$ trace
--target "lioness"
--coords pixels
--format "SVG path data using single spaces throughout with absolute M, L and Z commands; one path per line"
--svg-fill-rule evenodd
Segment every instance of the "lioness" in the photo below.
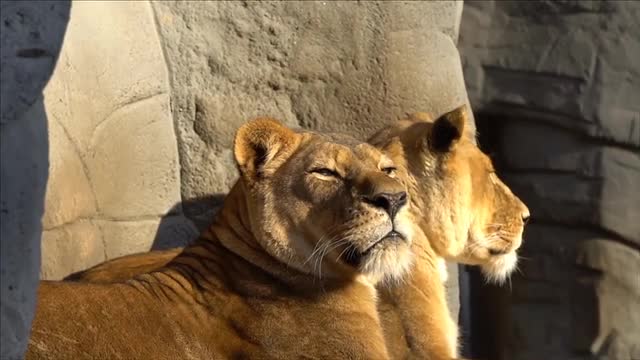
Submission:
M 466 264 L 479 265 L 488 281 L 502 283 L 515 268 L 517 263 L 516 251 L 521 245 L 524 226 L 530 215 L 527 206 L 496 176 L 491 160 L 475 144 L 472 134 L 466 131 L 465 125 L 468 121 L 466 106 L 461 106 L 433 120 L 427 113 L 417 113 L 380 131 L 370 138 L 369 142 L 378 147 L 386 147 L 399 139 L 403 149 L 403 156 L 392 156 L 398 167 L 398 177 L 404 180 L 412 200 L 412 212 L 428 242 L 422 241 L 425 237 L 416 237 L 412 247 L 416 257 L 407 285 L 383 287 L 381 311 L 386 311 L 394 316 L 381 315 L 387 341 L 393 344 L 406 339 L 411 353 L 419 358 L 429 358 L 433 353 L 434 346 L 431 334 L 425 332 L 425 328 L 437 328 L 449 332 L 448 343 L 456 353 L 457 347 L 457 327 L 449 317 L 421 310 L 438 307 L 432 303 L 441 299 L 433 295 L 434 289 L 442 290 L 432 280 L 433 269 L 443 258 Z
M 409 275 L 398 284 L 384 283 L 378 285 L 381 297 L 378 308 L 380 312 L 389 351 L 395 358 L 405 358 L 410 355 L 419 358 L 446 358 L 457 353 L 457 327 L 445 310 L 444 289 L 434 274 L 443 258 L 467 264 L 480 265 L 488 280 L 502 282 L 515 268 L 524 225 L 529 215 L 528 209 L 495 175 L 491 162 L 473 142 L 472 134 L 465 132 L 466 108 L 462 106 L 434 120 L 428 114 L 418 113 L 397 122 L 376 133 L 368 142 L 384 147 L 398 166 L 398 177 L 407 183 L 412 203 L 412 211 L 428 238 L 415 235 L 412 247 L 418 257 Z M 179 253 L 181 248 L 165 251 L 156 251 L 114 259 L 69 277 L 69 279 L 99 282 L 121 281 L 163 266 Z M 442 332 L 448 334 L 443 339 Z
M 376 290 L 369 279 L 393 279 L 402 276 L 411 263 L 412 220 L 404 187 L 395 177 L 395 166 L 389 158 L 372 146 L 341 135 L 323 135 L 306 132 L 294 132 L 274 120 L 260 119 L 246 124 L 238 130 L 234 145 L 234 154 L 241 176 L 228 195 L 212 226 L 164 267 L 122 283 L 105 284 L 41 281 L 27 359 L 55 358 L 60 359 L 101 358 L 117 359 L 173 359 L 268 358 L 389 359 L 376 309 Z
M 406 182 L 414 206 L 412 211 L 437 254 L 447 259 L 470 265 L 479 265 L 487 280 L 498 283 L 503 283 L 516 267 L 518 257 L 516 251 L 521 245 L 524 227 L 530 216 L 528 208 L 497 176 L 490 158 L 479 149 L 473 140 L 473 135 L 467 132 L 465 126 L 468 116 L 466 106 L 461 106 L 434 120 L 428 113 L 415 113 L 405 120 L 401 120 L 373 135 L 367 142 L 382 149 L 399 137 L 405 155 L 392 157 L 401 170 L 397 175 Z

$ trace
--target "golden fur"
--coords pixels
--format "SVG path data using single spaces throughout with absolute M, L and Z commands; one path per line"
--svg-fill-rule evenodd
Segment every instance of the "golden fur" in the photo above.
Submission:
M 42 281 L 26 359 L 123 358 L 127 359 L 228 358 L 277 359 L 298 357 L 337 359 L 341 358 L 384 359 L 388 356 L 376 308 L 376 291 L 370 279 L 390 280 L 402 276 L 411 263 L 411 242 L 412 222 L 404 186 L 394 178 L 394 166 L 390 159 L 371 146 L 340 135 L 322 135 L 305 132 L 296 133 L 272 120 L 260 119 L 241 126 L 236 136 L 234 152 L 241 176 L 228 195 L 214 223 L 194 244 L 187 247 L 164 267 L 123 282 L 108 284 Z
M 378 286 L 380 298 L 378 307 L 389 352 L 397 358 L 405 357 L 444 359 L 457 353 L 457 326 L 449 316 L 446 306 L 444 288 L 437 274 L 443 258 L 469 264 L 480 265 L 489 280 L 503 281 L 515 267 L 516 251 L 520 244 L 524 220 L 529 215 L 526 207 L 495 175 L 490 161 L 475 145 L 471 134 L 465 133 L 466 110 L 461 107 L 434 120 L 426 113 L 417 113 L 382 130 L 372 137 L 370 142 L 384 148 L 399 166 L 398 177 L 408 184 L 413 206 L 412 211 L 420 222 L 421 230 L 429 234 L 428 240 L 419 230 L 414 238 L 413 249 L 417 258 L 409 276 L 398 283 L 383 283 Z M 109 261 L 79 274 L 75 277 L 87 281 L 111 281 L 130 278 L 132 266 L 146 266 L 146 271 L 150 271 L 171 260 L 174 255 L 170 253 L 151 252 Z
M 517 263 L 516 249 L 520 248 L 524 226 L 529 217 L 529 211 L 525 204 L 497 177 L 491 161 L 475 144 L 471 134 L 467 133 L 464 125 L 468 120 L 466 107 L 462 106 L 434 120 L 427 113 L 412 114 L 409 119 L 400 121 L 374 135 L 368 142 L 377 146 L 386 146 L 391 139 L 399 138 L 404 147 L 404 157 L 394 157 L 410 175 L 399 173 L 399 178 L 408 179 L 407 184 L 414 206 L 413 211 L 434 250 L 443 258 L 470 265 L 479 265 L 488 280 L 502 283 L 515 268 Z
M 82 281 L 98 283 L 107 283 L 122 282 L 133 278 L 138 275 L 148 273 L 166 265 L 181 252 L 184 248 L 175 248 L 164 250 L 156 250 L 143 253 L 136 253 L 112 259 L 94 266 L 88 269 L 71 274 L 63 279 L 67 281 Z
M 387 342 L 400 342 L 404 338 L 413 356 L 423 358 L 443 353 L 448 349 L 454 356 L 457 352 L 457 325 L 446 311 L 428 312 L 421 309 L 446 308 L 443 284 L 433 280 L 439 264 L 445 259 L 480 266 L 489 281 L 503 282 L 515 268 L 517 259 L 516 251 L 521 244 L 523 228 L 529 215 L 528 209 L 495 174 L 491 161 L 475 144 L 465 125 L 469 121 L 466 108 L 462 106 L 433 120 L 427 113 L 417 113 L 380 131 L 370 138 L 369 142 L 375 146 L 388 148 L 399 140 L 402 150 L 396 149 L 391 156 L 398 166 L 398 177 L 404 180 L 412 199 L 412 212 L 425 236 L 415 236 L 412 247 L 417 259 L 404 286 L 387 288 L 386 298 L 395 300 L 393 310 L 403 327 L 385 327 Z M 434 338 L 432 333 L 448 335 Z

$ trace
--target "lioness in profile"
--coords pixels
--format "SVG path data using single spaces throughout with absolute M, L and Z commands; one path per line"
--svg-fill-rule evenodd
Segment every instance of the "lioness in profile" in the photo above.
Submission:
M 496 175 L 490 159 L 476 146 L 471 133 L 464 128 L 469 119 L 465 105 L 434 119 L 426 113 L 417 113 L 380 131 L 369 139 L 369 143 L 382 148 L 399 141 L 402 146 L 402 156 L 391 156 L 398 166 L 398 178 L 403 179 L 410 194 L 413 214 L 424 236 L 415 237 L 412 247 L 416 257 L 407 283 L 382 288 L 380 309 L 387 340 L 390 344 L 402 343 L 403 338 L 408 345 L 408 352 L 418 358 L 428 358 L 434 354 L 434 338 L 424 330 L 437 328 L 449 332 L 448 343 L 457 351 L 457 327 L 451 318 L 422 310 L 435 308 L 433 302 L 440 302 L 440 297 L 433 294 L 445 290 L 432 280 L 433 269 L 444 259 L 471 265 L 479 265 L 488 281 L 501 283 L 513 272 L 517 263 L 517 250 L 521 245 L 524 226 L 529 217 L 529 210 Z
M 395 164 L 375 147 L 341 135 L 324 135 L 293 131 L 272 120 L 261 119 L 243 125 L 235 136 L 234 153 L 241 176 L 228 195 L 214 223 L 200 238 L 162 268 L 122 283 L 106 284 L 43 281 L 40 285 L 38 303 L 27 354 L 27 359 L 180 359 L 263 358 L 389 359 L 376 308 L 376 291 L 370 279 L 382 280 L 402 277 L 411 263 L 412 222 L 404 186 L 395 178 Z
M 417 258 L 407 277 L 396 284 L 387 282 L 377 285 L 380 295 L 378 307 L 389 352 L 394 358 L 422 358 L 441 359 L 455 356 L 457 352 L 457 327 L 446 311 L 443 286 L 438 275 L 439 263 L 444 259 L 481 266 L 488 280 L 501 282 L 514 270 L 517 260 L 516 251 L 521 243 L 523 227 L 529 215 L 526 206 L 496 177 L 490 159 L 474 144 L 472 135 L 465 131 L 466 109 L 462 106 L 434 120 L 428 114 L 418 113 L 405 120 L 398 121 L 375 134 L 370 140 L 372 144 L 385 148 L 398 166 L 397 176 L 407 184 L 411 199 L 414 216 L 424 234 L 417 232 L 412 246 Z M 114 259 L 69 277 L 69 279 L 98 282 L 122 281 L 163 266 L 183 250 L 173 249 L 132 255 Z

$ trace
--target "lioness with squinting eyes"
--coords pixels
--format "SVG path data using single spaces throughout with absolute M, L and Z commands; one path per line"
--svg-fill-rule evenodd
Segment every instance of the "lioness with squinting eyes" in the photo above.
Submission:
M 401 277 L 411 265 L 412 222 L 405 188 L 395 177 L 395 166 L 389 158 L 372 146 L 342 135 L 323 135 L 307 132 L 294 132 L 274 120 L 260 119 L 245 124 L 238 130 L 234 145 L 234 154 L 241 176 L 228 195 L 213 224 L 200 238 L 162 268 L 121 283 L 106 284 L 42 281 L 26 359 L 236 359 L 240 358 L 263 359 L 320 358 L 329 359 L 389 359 L 376 307 L 376 291 L 372 283 Z

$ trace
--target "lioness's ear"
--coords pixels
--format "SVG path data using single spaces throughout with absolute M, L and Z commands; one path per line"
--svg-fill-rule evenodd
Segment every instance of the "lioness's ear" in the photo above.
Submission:
M 286 156 L 297 142 L 298 135 L 278 121 L 270 118 L 258 118 L 247 123 L 240 127 L 237 132 L 234 143 L 234 155 L 240 171 L 243 175 L 251 179 L 258 179 L 273 172 L 280 165 L 286 160 Z
M 451 150 L 458 142 L 461 138 L 464 131 L 465 122 L 467 121 L 467 114 L 466 105 L 463 105 L 441 116 L 434 121 L 433 126 L 430 132 L 427 140 L 430 150 L 438 152 L 446 152 Z

